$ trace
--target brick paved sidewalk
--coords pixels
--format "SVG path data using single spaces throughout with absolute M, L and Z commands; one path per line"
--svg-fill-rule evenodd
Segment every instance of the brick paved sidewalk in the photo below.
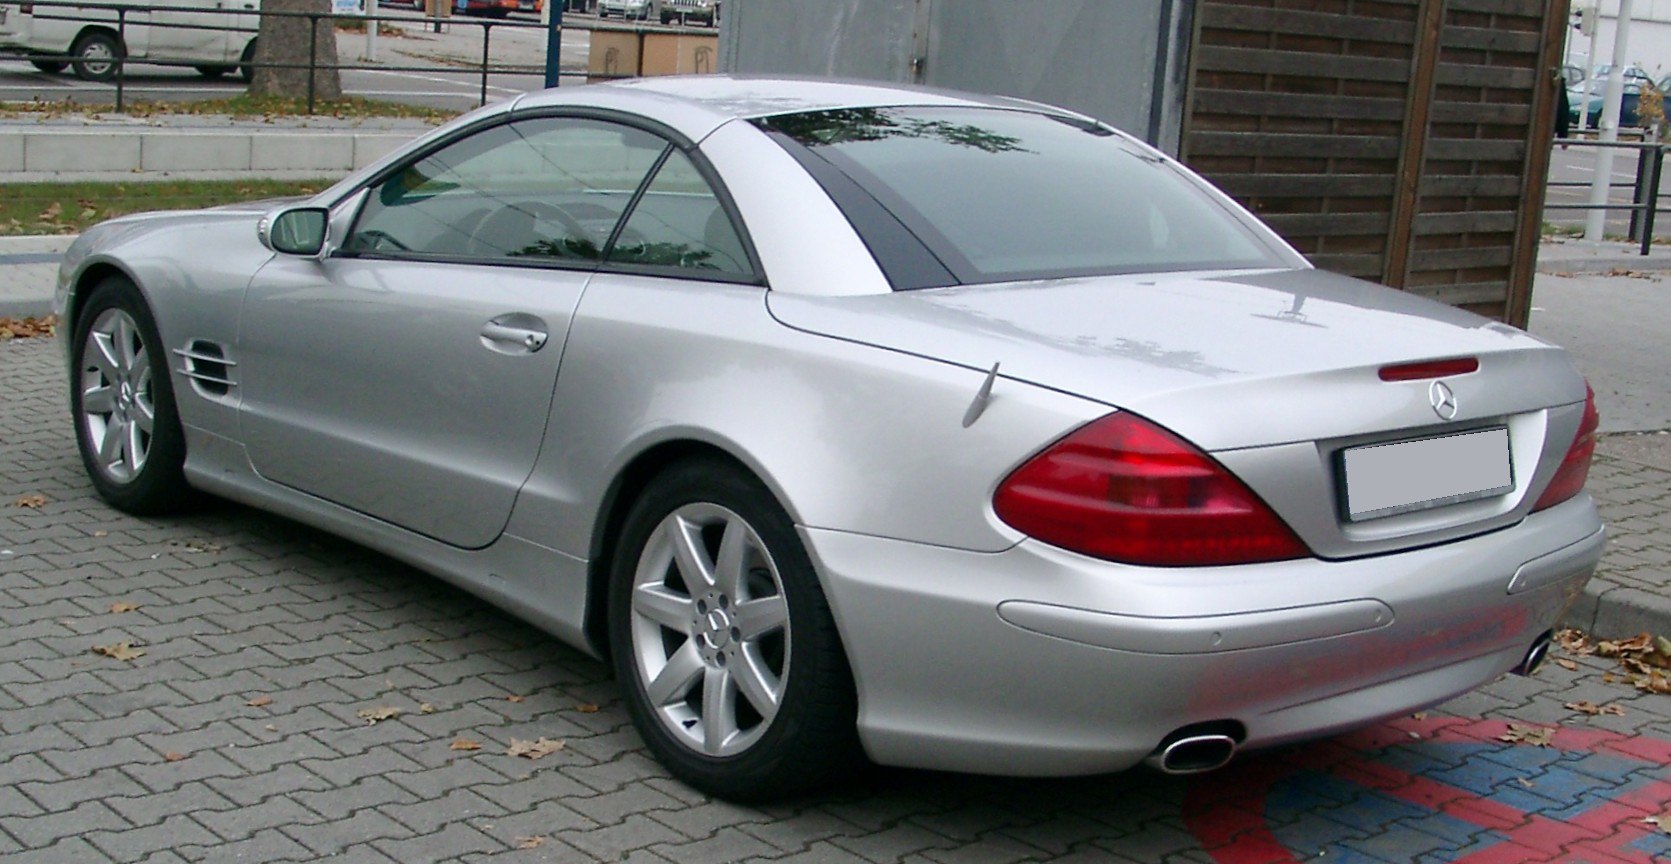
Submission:
M 1589 656 L 1551 665 L 1536 679 L 1506 678 L 1422 716 L 1332 740 L 1242 759 L 1228 770 L 1193 781 L 1138 770 L 1111 777 L 1039 782 L 886 770 L 834 795 L 758 809 L 713 802 L 672 780 L 645 754 L 603 666 L 411 568 L 279 518 L 218 502 L 187 518 L 144 520 L 112 512 L 92 495 L 73 450 L 58 345 L 39 339 L 0 343 L 0 859 L 12 862 L 344 861 L 413 864 L 432 861 L 827 862 L 1248 862 L 1291 849 L 1290 860 L 1441 861 L 1484 849 L 1512 860 L 1665 860 L 1671 840 L 1644 821 L 1671 799 L 1671 700 L 1603 679 L 1610 662 Z M 1648 528 L 1665 513 L 1625 490 L 1608 518 Z M 1663 483 L 1604 460 L 1596 482 L 1610 492 Z M 537 761 L 505 755 L 511 739 L 560 739 L 564 748 Z M 1625 530 L 1607 565 L 1629 574 L 1646 544 Z M 1549 746 L 1499 740 L 1533 733 L 1559 723 Z M 126 661 L 92 652 L 122 643 L 144 653 Z M 1580 699 L 1610 709 L 1593 717 L 1565 705 Z M 401 713 L 370 723 L 384 707 Z M 451 749 L 466 738 L 482 749 Z M 15 503 L 39 494 L 39 508 Z
M 1588 486 L 1610 531 L 1608 548 L 1596 576 L 1566 617 L 1569 625 L 1605 636 L 1627 636 L 1646 631 L 1671 637 L 1671 470 L 1600 452 L 1592 467 Z M 1630 453 L 1629 436 L 1605 440 L 1600 447 Z

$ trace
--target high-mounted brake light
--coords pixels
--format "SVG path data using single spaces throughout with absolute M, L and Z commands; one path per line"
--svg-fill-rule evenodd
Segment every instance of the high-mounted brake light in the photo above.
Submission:
M 1378 373 L 1380 380 L 1390 382 L 1433 379 L 1471 373 L 1479 369 L 1479 359 L 1472 357 L 1410 363 L 1382 367 Z
M 994 499 L 995 512 L 1004 522 L 1030 536 L 1076 552 L 1114 561 L 1157 566 L 1207 566 L 1283 560 L 1309 556 L 1309 549 L 1265 503 L 1209 455 L 1170 432 L 1134 414 L 1118 412 L 1089 423 L 1046 448 L 1010 474 L 1000 485 Z
M 1533 507 L 1533 512 L 1546 509 L 1574 497 L 1583 489 L 1594 453 L 1599 423 L 1599 415 L 1593 391 L 1587 384 L 1585 406 L 1579 429 L 1574 439 L 1549 485 Z

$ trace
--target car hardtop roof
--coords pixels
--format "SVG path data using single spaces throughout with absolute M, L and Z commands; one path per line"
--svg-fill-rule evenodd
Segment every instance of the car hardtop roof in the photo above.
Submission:
M 831 78 L 769 77 L 720 75 L 690 75 L 632 79 L 604 84 L 549 89 L 519 97 L 510 110 L 515 113 L 562 107 L 585 107 L 621 110 L 639 114 L 669 125 L 695 142 L 731 120 L 835 109 L 898 106 L 991 107 L 1037 111 L 1089 119 L 1070 111 L 1040 103 L 1000 96 L 989 96 L 941 89 Z

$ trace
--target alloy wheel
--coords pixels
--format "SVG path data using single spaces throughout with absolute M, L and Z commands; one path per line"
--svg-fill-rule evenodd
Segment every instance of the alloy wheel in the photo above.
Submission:
M 728 757 L 747 751 L 767 731 L 781 706 L 789 673 L 789 612 L 778 567 L 758 533 L 736 513 L 714 504 L 698 502 L 678 507 L 656 526 L 638 561 L 630 596 L 630 627 L 633 665 L 655 717 L 677 742 L 707 757 Z
M 89 442 L 97 447 L 95 466 L 108 480 L 122 485 L 133 481 L 143 469 L 150 452 L 156 412 L 151 356 L 134 319 L 119 307 L 105 310 L 92 324 L 85 340 L 80 364 L 81 418 Z

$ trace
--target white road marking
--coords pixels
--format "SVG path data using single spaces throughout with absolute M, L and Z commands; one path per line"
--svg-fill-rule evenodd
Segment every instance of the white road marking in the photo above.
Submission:
M 379 70 L 357 70 L 369 74 L 381 75 L 402 78 L 412 78 L 445 85 L 458 87 L 464 90 L 479 92 L 481 86 L 479 77 L 480 73 L 461 69 L 460 75 L 469 74 L 477 76 L 474 80 L 461 81 L 457 79 L 451 79 L 406 72 L 391 72 Z M 503 87 L 489 83 L 488 89 L 508 93 L 522 93 L 524 89 Z

